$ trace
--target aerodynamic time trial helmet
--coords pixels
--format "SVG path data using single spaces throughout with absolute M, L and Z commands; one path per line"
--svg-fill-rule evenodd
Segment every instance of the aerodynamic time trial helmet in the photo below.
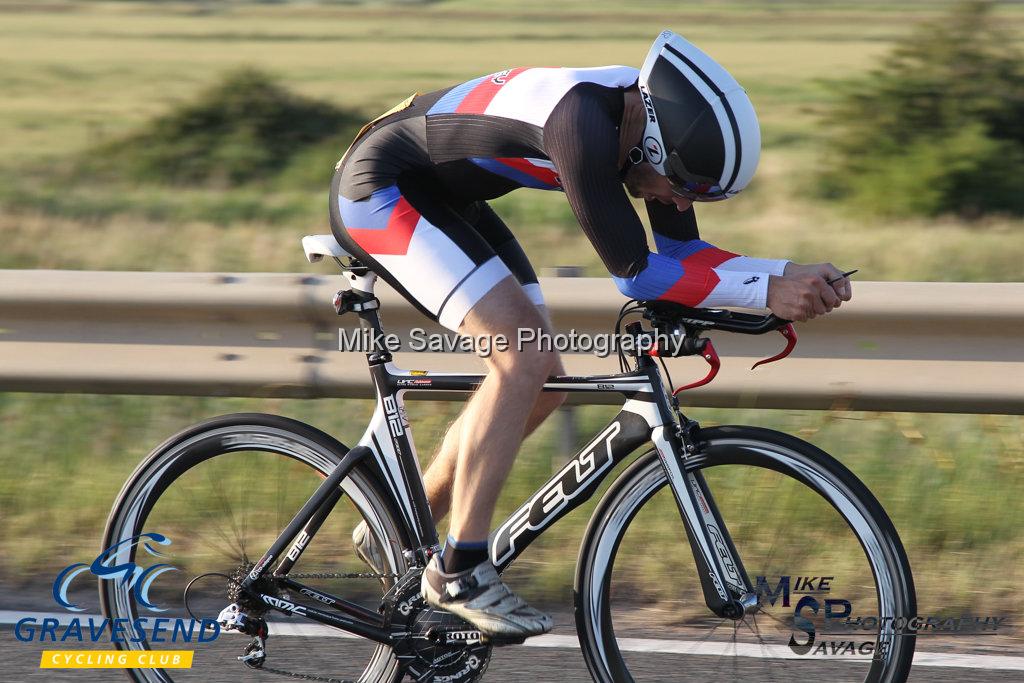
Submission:
M 753 107 L 745 91 L 727 71 L 702 51 L 675 33 L 665 30 L 658 37 L 650 49 L 639 75 L 639 89 L 645 106 L 647 118 L 642 148 L 645 157 L 659 173 L 667 177 L 676 193 L 696 201 L 716 201 L 736 195 L 750 182 L 759 160 L 761 139 L 758 121 Z

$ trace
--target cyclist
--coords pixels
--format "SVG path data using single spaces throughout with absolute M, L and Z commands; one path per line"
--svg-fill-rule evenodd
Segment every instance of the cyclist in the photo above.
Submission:
M 723 200 L 740 192 L 751 181 L 760 155 L 760 132 L 754 109 L 742 88 L 719 64 L 681 37 L 667 30 L 659 35 L 640 70 L 622 65 L 591 68 L 513 68 L 434 92 L 414 96 L 364 128 L 337 167 L 331 189 L 330 212 L 333 232 L 343 247 L 375 271 L 431 319 L 460 334 L 516 337 L 517 328 L 551 328 L 535 273 L 514 235 L 484 201 L 523 187 L 564 192 L 582 228 L 623 294 L 636 299 L 665 299 L 696 307 L 767 307 L 780 317 L 802 321 L 827 313 L 851 297 L 850 284 L 832 265 L 746 257 L 726 251 L 700 240 L 692 203 Z M 523 438 L 564 400 L 564 395 L 539 391 L 548 376 L 564 372 L 558 355 L 531 344 L 487 357 L 488 375 L 449 430 L 424 479 L 435 522 L 452 512 L 444 551 L 431 559 L 422 577 L 422 594 L 429 604 L 456 613 L 493 638 L 516 640 L 550 630 L 552 618 L 526 604 L 501 581 L 490 562 L 487 544 L 493 507 Z M 371 566 L 380 567 L 373 541 L 362 524 L 352 534 L 358 552 Z M 635 198 L 644 199 L 658 252 L 650 252 L 641 221 L 622 186 Z

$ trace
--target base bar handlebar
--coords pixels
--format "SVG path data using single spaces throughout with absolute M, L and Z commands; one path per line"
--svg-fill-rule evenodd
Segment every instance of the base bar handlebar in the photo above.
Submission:
M 643 317 L 649 320 L 658 332 L 673 335 L 683 335 L 682 341 L 672 353 L 666 353 L 667 349 L 661 349 L 655 344 L 647 354 L 653 357 L 700 355 L 710 366 L 710 371 L 703 379 L 677 388 L 673 392 L 673 397 L 682 391 L 706 385 L 715 378 L 721 366 L 721 361 L 710 339 L 699 336 L 704 332 L 712 330 L 758 335 L 777 330 L 786 338 L 786 347 L 780 353 L 756 362 L 750 369 L 785 358 L 791 353 L 797 343 L 797 336 L 791 321 L 780 318 L 773 314 L 757 315 L 721 309 L 696 309 L 672 302 L 660 301 L 639 302 L 643 309 Z M 645 334 L 640 323 L 636 322 L 626 326 L 627 332 L 634 335 Z
M 686 330 L 698 333 L 705 330 L 718 330 L 746 334 L 759 335 L 785 327 L 791 322 L 771 314 L 759 315 L 720 309 L 698 309 L 667 301 L 644 301 L 639 303 L 646 309 L 644 316 L 657 327 L 668 327 L 672 328 L 682 325 Z

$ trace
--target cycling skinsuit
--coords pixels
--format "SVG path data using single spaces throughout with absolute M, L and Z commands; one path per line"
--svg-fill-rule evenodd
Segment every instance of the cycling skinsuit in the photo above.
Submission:
M 623 294 L 633 299 L 664 299 L 700 307 L 733 306 L 764 308 L 769 274 L 781 275 L 787 261 L 750 258 L 724 251 L 700 240 L 693 211 L 679 212 L 672 204 L 646 203 L 658 253 L 649 250 L 644 229 L 624 189 L 619 165 L 619 131 L 626 90 L 637 83 L 638 70 L 626 66 L 593 68 L 518 68 L 487 75 L 454 87 L 414 97 L 408 106 L 380 119 L 354 143 L 339 164 L 332 183 L 330 205 L 332 229 L 340 244 L 390 283 L 425 314 L 449 329 L 457 330 L 469 310 L 498 282 L 513 275 L 534 304 L 543 303 L 535 272 L 514 236 L 484 201 L 523 187 L 564 192 L 581 226 Z

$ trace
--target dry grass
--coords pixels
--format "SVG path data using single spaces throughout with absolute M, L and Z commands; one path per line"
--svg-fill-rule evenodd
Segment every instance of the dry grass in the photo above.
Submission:
M 114 133 L 143 120 L 234 66 L 253 65 L 276 72 L 303 93 L 328 98 L 343 106 L 379 111 L 415 90 L 425 91 L 518 63 L 583 65 L 606 63 L 638 64 L 650 39 L 666 24 L 677 27 L 729 66 L 750 89 L 768 125 L 789 128 L 804 118 L 797 106 L 815 97 L 816 79 L 847 75 L 865 68 L 907 25 L 869 9 L 852 11 L 858 30 L 849 35 L 831 12 L 817 13 L 807 8 L 722 12 L 720 3 L 679 11 L 679 6 L 646 6 L 628 14 L 628 21 L 607 11 L 617 5 L 567 4 L 553 18 L 547 8 L 528 9 L 502 2 L 471 11 L 459 6 L 350 9 L 303 7 L 246 7 L 201 13 L 122 3 L 111 5 L 77 4 L 71 13 L 0 13 L 0 63 L 7 65 L 0 78 L 6 102 L 0 117 L 0 142 L 8 153 L 23 158 L 81 148 L 90 138 Z M 927 7 L 909 14 L 932 14 L 934 9 Z

